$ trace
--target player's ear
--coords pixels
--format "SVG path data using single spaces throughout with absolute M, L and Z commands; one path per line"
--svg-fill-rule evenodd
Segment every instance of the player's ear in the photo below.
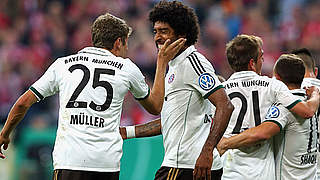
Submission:
M 318 74 L 318 69 L 319 68 L 315 67 L 314 72 L 315 76 L 319 75 Z
M 281 81 L 281 77 L 276 73 L 273 74 L 276 79 Z
M 122 41 L 121 43 L 121 38 L 119 38 L 121 37 L 117 38 L 113 45 L 113 50 L 120 50 L 120 48 Z
M 252 59 L 251 58 L 248 64 L 248 68 L 249 72 L 250 70 L 256 72 L 256 64 L 254 60 Z

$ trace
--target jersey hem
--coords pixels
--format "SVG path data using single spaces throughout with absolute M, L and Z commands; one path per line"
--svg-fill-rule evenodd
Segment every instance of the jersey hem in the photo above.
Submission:
M 162 167 L 164 166 L 166 167 L 179 168 L 194 169 L 195 165 L 179 164 L 177 166 L 175 162 L 174 164 L 168 163 L 164 163 L 160 166 Z M 223 168 L 221 164 L 220 165 L 212 167 L 211 166 L 211 170 L 218 170 L 222 168 Z
M 66 166 L 57 166 L 53 168 L 55 169 L 53 170 L 62 169 L 73 170 L 88 171 L 103 172 L 116 172 L 120 171 L 120 168 L 98 168 L 82 167 Z
M 145 97 L 139 98 L 134 97 L 135 99 L 139 101 L 142 100 L 146 99 L 150 94 L 150 88 L 148 88 L 148 93 Z
M 297 104 L 300 102 L 302 102 L 302 100 L 297 100 L 288 106 L 286 108 L 290 110 L 292 108 Z
M 206 99 L 213 93 L 219 89 L 224 88 L 224 86 L 222 85 L 220 85 L 218 86 L 203 96 L 204 99 Z
M 31 86 L 29 89 L 35 94 L 38 99 L 39 100 L 43 100 L 44 98 L 45 97 L 41 95 L 35 88 Z
M 270 122 L 274 123 L 280 127 L 280 131 L 282 131 L 282 129 L 283 129 L 281 124 L 278 122 L 274 120 L 266 120 L 263 122 Z

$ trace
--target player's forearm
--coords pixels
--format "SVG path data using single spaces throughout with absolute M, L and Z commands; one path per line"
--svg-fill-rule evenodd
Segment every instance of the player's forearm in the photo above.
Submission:
M 210 132 L 208 137 L 203 148 L 204 151 L 205 149 L 212 152 L 220 140 L 224 133 L 226 129 L 229 122 L 230 117 L 233 111 L 234 107 L 231 103 L 230 101 L 226 103 L 225 106 L 219 107 L 218 105 L 217 107 L 214 118 L 214 125 L 211 131 Z
M 295 113 L 303 118 L 310 118 L 315 114 L 318 109 L 319 105 L 319 97 L 320 99 L 319 92 L 317 91 L 313 91 L 310 96 L 309 100 L 308 100 L 305 102 L 301 102 L 296 105 L 292 108 L 289 110 Z
M 5 124 L 1 132 L 1 136 L 5 137 L 9 137 L 9 136 L 12 131 L 24 117 L 26 113 L 32 104 L 35 102 L 32 97 L 29 96 L 29 93 L 32 93 L 28 91 L 26 93 L 19 98 L 12 108 L 9 113 Z
M 151 111 L 154 113 L 151 113 L 157 115 L 161 112 L 164 99 L 164 93 L 165 81 L 164 83 L 166 68 L 166 64 L 160 63 L 157 64 L 157 65 L 155 77 L 152 89 L 150 93 L 151 105 Z
M 135 126 L 135 130 L 136 136 L 137 138 L 142 137 L 147 137 L 159 135 L 161 134 L 161 122 L 160 118 L 155 120 L 154 120 L 147 123 L 146 124 L 138 125 Z
M 123 139 L 137 138 L 144 137 L 156 136 L 161 134 L 161 122 L 160 118 L 155 120 L 154 120 L 144 124 L 127 127 L 121 127 L 120 130 L 121 135 Z M 127 132 L 129 131 L 135 131 L 133 132 Z
M 221 144 L 221 149 L 227 150 L 228 149 L 236 149 L 244 147 L 252 146 L 264 140 L 269 139 L 266 137 L 260 136 L 252 131 L 253 130 L 249 129 L 237 135 L 233 136 L 229 138 L 224 138 Z

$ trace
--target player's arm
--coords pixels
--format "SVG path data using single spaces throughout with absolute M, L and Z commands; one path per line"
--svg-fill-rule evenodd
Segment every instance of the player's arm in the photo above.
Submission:
M 0 158 L 4 159 L 5 157 L 2 152 L 2 145 L 5 151 L 8 147 L 9 142 L 10 144 L 10 137 L 9 139 L 10 134 L 12 131 L 18 124 L 23 118 L 28 110 L 37 100 L 36 96 L 29 90 L 26 92 L 21 96 L 19 98 L 16 102 L 12 108 L 9 113 L 5 124 L 0 134 Z
M 280 132 L 281 129 L 279 125 L 273 122 L 269 122 L 267 121 L 260 124 L 261 125 L 246 130 L 237 135 L 233 136 L 229 138 L 222 138 L 217 146 L 218 152 L 219 150 L 220 155 L 224 154 L 225 151 L 229 149 L 236 149 L 244 147 L 252 146 L 261 142 L 262 141 L 269 139 L 273 136 Z
M 140 100 L 139 103 L 150 113 L 156 115 L 160 114 L 162 107 L 164 99 L 164 81 L 166 72 L 166 68 L 169 61 L 174 58 L 179 51 L 183 46 L 186 40 L 187 39 L 181 38 L 170 44 L 170 40 L 167 40 L 162 48 L 159 50 L 157 60 L 157 64 L 155 77 L 153 86 L 149 96 L 145 99 L 144 100 Z
M 210 132 L 208 137 L 196 162 L 196 163 L 193 175 L 194 175 L 194 178 L 199 179 L 207 176 L 207 179 L 211 179 L 211 169 L 213 158 L 213 151 L 216 146 L 220 140 L 226 129 L 229 122 L 230 117 L 234 109 L 234 107 L 231 102 L 224 89 L 222 88 L 216 91 L 207 98 L 211 101 L 210 102 L 214 104 L 216 108 L 216 111 L 214 117 L 214 125 L 211 131 Z
M 160 118 L 149 122 L 146 122 L 148 123 L 132 126 L 120 127 L 120 133 L 122 137 L 122 139 L 127 139 L 134 138 L 145 137 L 156 136 L 161 134 L 161 120 Z
M 298 103 L 294 106 L 291 108 L 289 108 L 290 111 L 295 113 L 305 119 L 310 118 L 315 114 L 318 109 L 319 105 L 319 98 L 320 98 L 319 94 L 319 90 L 314 85 L 306 90 L 307 95 L 309 98 L 307 101 L 303 101 Z

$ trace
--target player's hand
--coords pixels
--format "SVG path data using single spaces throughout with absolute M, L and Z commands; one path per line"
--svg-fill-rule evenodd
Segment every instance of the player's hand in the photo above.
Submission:
M 169 39 L 166 40 L 163 46 L 159 49 L 158 56 L 158 60 L 166 64 L 172 59 L 173 59 L 180 50 L 184 45 L 186 41 L 186 39 L 184 38 L 180 38 L 175 41 L 171 43 L 171 40 Z
M 120 126 L 119 131 L 123 140 L 126 140 L 127 139 L 127 135 L 125 127 L 121 127 Z
M 309 87 L 305 87 L 304 89 L 306 90 L 306 94 L 309 100 L 310 96 L 311 98 L 312 93 L 318 93 L 319 95 L 319 89 L 317 87 L 313 86 Z
M 227 150 L 225 143 L 227 138 L 222 137 L 216 148 L 217 148 L 218 151 L 220 156 L 222 156 Z
M 195 167 L 193 173 L 193 180 L 211 180 L 211 170 L 213 159 L 213 155 L 212 151 L 207 150 L 203 149 L 198 158 L 196 162 Z
M 1 159 L 5 159 L 6 158 L 2 152 L 2 146 L 4 150 L 7 150 L 8 146 L 10 142 L 10 138 L 8 137 L 9 138 L 3 137 L 1 134 L 0 137 L 0 157 Z

